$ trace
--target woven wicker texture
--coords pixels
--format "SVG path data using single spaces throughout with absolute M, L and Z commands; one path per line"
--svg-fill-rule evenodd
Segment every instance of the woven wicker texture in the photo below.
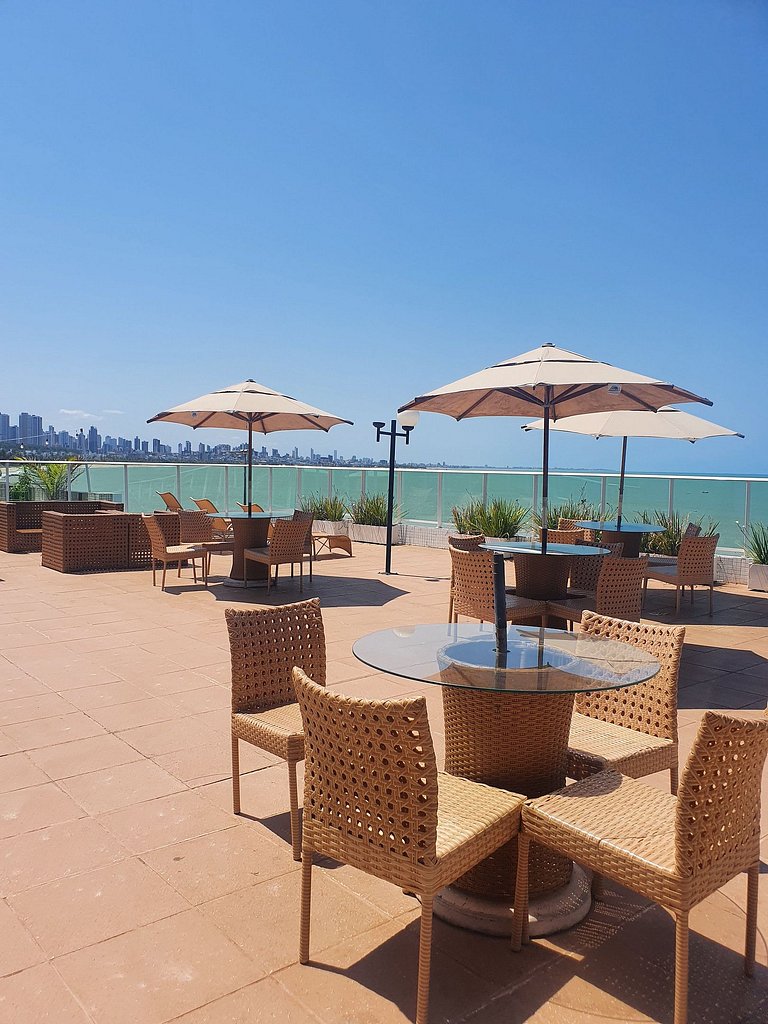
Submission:
M 203 582 L 207 588 L 207 558 L 206 549 L 201 545 L 173 543 L 168 542 L 179 535 L 179 514 L 160 514 L 142 516 L 150 540 L 153 586 L 156 586 L 156 568 L 158 563 L 162 565 L 162 574 L 161 589 L 165 590 L 167 566 L 172 564 L 177 566 L 177 576 L 181 577 L 182 562 L 188 561 L 192 564 L 194 581 L 197 582 L 197 560 L 200 559 Z
M 493 552 L 474 550 L 465 551 L 450 547 L 452 566 L 453 596 L 453 621 L 457 621 L 460 614 L 487 622 L 495 622 L 493 570 Z M 511 622 L 537 621 L 544 611 L 543 602 L 511 594 L 506 594 L 506 621 Z
M 460 535 L 449 535 L 448 540 L 449 548 L 465 551 L 477 551 L 487 538 L 482 534 L 468 534 Z M 454 621 L 454 573 L 452 567 L 450 580 L 449 599 L 448 622 Z
M 269 593 L 272 582 L 271 568 L 275 566 L 275 583 L 277 580 L 278 566 L 282 564 L 291 564 L 292 570 L 295 563 L 299 563 L 300 573 L 300 590 L 303 590 L 303 567 L 308 524 L 302 519 L 287 520 L 281 519 L 274 522 L 270 543 L 266 548 L 247 548 L 244 552 L 245 559 L 266 564 L 270 570 L 267 577 L 267 593 Z M 311 522 L 308 527 L 311 531 Z
M 319 600 L 313 600 L 266 609 L 245 610 L 225 609 L 225 617 L 229 635 L 231 664 L 233 787 L 233 806 L 236 814 L 240 810 L 239 752 L 238 741 L 242 739 L 287 761 L 291 809 L 291 829 L 294 858 L 300 859 L 300 833 L 296 773 L 296 763 L 304 758 L 303 729 L 292 678 L 293 667 L 301 667 L 323 686 L 326 680 L 326 656 L 325 637 Z
M 231 521 L 224 517 L 218 517 L 211 520 L 213 535 L 219 539 L 230 539 L 232 532 Z M 213 502 L 205 498 L 200 499 L 192 498 L 193 503 L 197 506 L 199 510 L 208 514 L 215 514 L 219 511 Z
M 660 671 L 651 679 L 638 685 L 595 693 L 577 694 L 569 741 L 568 772 L 570 777 L 579 779 L 610 766 L 634 778 L 665 770 L 670 770 L 672 792 L 677 790 L 678 762 L 677 702 L 679 670 L 685 635 L 685 628 L 631 622 L 585 612 L 580 627 L 583 635 L 630 644 L 650 654 L 660 663 Z
M 637 622 L 641 618 L 643 583 L 645 568 L 642 560 L 633 558 L 617 558 L 605 556 L 599 573 L 595 598 L 573 598 L 562 601 L 547 601 L 547 615 L 566 619 L 570 621 L 581 621 L 584 613 L 591 610 L 600 614 Z
M 182 510 L 178 511 L 179 525 L 179 543 L 200 543 L 213 540 L 213 522 L 202 510 Z
M 553 599 L 563 599 L 567 597 L 571 558 L 559 555 L 544 555 L 537 553 L 515 553 L 514 558 L 516 589 L 518 595 L 531 599 L 542 601 Z
M 548 543 L 553 544 L 576 544 L 584 540 L 584 532 L 583 528 L 559 529 L 548 529 L 547 533 Z M 536 527 L 539 541 L 542 533 L 541 527 Z
M 529 695 L 472 691 L 445 686 L 442 690 L 445 724 L 445 772 L 504 789 L 533 796 L 549 792 L 565 783 L 568 738 L 573 702 L 571 694 Z M 457 887 L 472 893 L 490 896 L 513 896 L 517 843 L 513 841 L 458 880 Z M 538 894 L 557 888 L 567 882 L 571 875 L 572 862 L 538 846 L 534 851 L 530 883 L 532 892 Z
M 574 556 L 570 559 L 570 589 L 590 595 L 596 595 L 599 577 L 603 562 L 605 556 L 586 555 Z M 621 557 L 624 546 L 622 542 L 600 545 L 606 548 L 612 557 Z
M 586 529 L 578 526 L 577 520 L 560 517 L 558 520 L 558 530 L 570 530 L 579 529 L 582 534 L 582 539 L 581 543 L 594 544 L 596 540 L 596 532 L 590 529 Z
M 422 902 L 416 1024 L 427 1024 L 433 899 L 438 891 L 517 834 L 523 797 L 438 773 L 423 696 L 382 702 L 352 698 L 318 687 L 297 668 L 293 676 L 307 737 L 304 794 L 300 962 L 308 963 L 312 859 L 315 853 L 332 857 L 417 894 Z
M 302 510 L 296 509 L 293 514 L 293 520 L 304 522 L 306 526 L 306 533 L 304 541 L 303 553 L 308 557 L 310 573 L 310 581 L 312 578 L 313 571 L 314 549 L 312 535 L 312 530 L 314 522 L 314 517 L 312 513 Z
M 748 904 L 745 970 L 750 975 L 754 963 L 760 831 L 760 783 L 768 746 L 768 719 L 754 720 L 710 711 L 705 714 L 683 772 L 678 797 L 668 796 L 610 769 L 525 805 L 521 836 L 513 945 L 518 949 L 527 919 L 526 849 L 531 838 L 555 847 L 601 875 L 605 875 L 671 910 L 676 918 L 675 983 L 675 1024 L 685 1024 L 687 1017 L 688 963 L 688 917 L 690 909 L 740 872 L 748 871 Z
M 100 501 L 20 501 L 0 502 L 0 550 L 15 553 L 23 553 L 42 550 L 42 540 L 43 514 L 49 510 L 74 515 L 88 515 L 103 511 L 123 511 L 122 503 L 98 500 Z
M 151 558 L 149 540 L 140 515 L 117 512 L 108 514 L 76 515 L 45 511 L 42 518 L 42 565 L 60 572 L 85 572 L 149 567 Z
M 713 611 L 714 562 L 716 549 L 720 535 L 706 536 L 684 537 L 681 543 L 676 563 L 665 566 L 655 566 L 651 564 L 644 564 L 645 581 L 644 586 L 644 596 L 647 589 L 647 580 L 652 579 L 665 582 L 675 586 L 676 590 L 676 612 L 680 611 L 681 590 L 687 586 L 691 587 L 691 603 L 693 603 L 693 592 L 696 585 L 709 587 L 709 615 Z

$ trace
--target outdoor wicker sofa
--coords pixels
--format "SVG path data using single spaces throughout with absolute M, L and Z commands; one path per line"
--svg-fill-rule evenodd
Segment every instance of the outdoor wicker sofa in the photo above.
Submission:
M 50 511 L 75 515 L 87 515 L 105 511 L 122 511 L 123 507 L 122 503 L 102 500 L 92 501 L 4 501 L 0 502 L 0 549 L 10 553 L 24 553 L 42 550 L 43 518 L 44 512 Z

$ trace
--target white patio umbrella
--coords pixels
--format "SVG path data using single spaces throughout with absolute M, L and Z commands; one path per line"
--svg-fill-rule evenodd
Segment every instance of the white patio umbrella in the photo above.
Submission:
M 329 431 L 334 425 L 352 422 L 296 400 L 249 379 L 243 382 L 208 394 L 155 415 L 146 422 L 172 422 L 190 426 L 194 429 L 205 427 L 224 429 L 242 429 L 248 431 L 247 514 L 251 515 L 252 493 L 252 432 L 265 434 L 277 431 L 307 429 Z
M 664 407 L 656 412 L 640 411 L 616 411 L 569 416 L 552 422 L 549 429 L 596 437 L 622 437 L 622 446 L 617 515 L 617 525 L 621 527 L 625 476 L 627 444 L 628 437 L 639 437 L 686 440 L 692 443 L 702 439 L 727 436 L 744 438 L 743 434 L 673 407 Z M 544 429 L 543 418 L 523 425 L 522 430 Z
M 534 410 L 543 412 L 542 499 L 542 552 L 546 554 L 547 536 L 549 429 L 551 419 L 582 413 L 622 410 L 656 411 L 672 402 L 698 402 L 711 405 L 710 401 L 674 385 L 577 354 L 549 344 L 545 345 L 499 363 L 414 399 L 400 408 L 443 413 L 459 420 L 471 417 L 492 416 L 527 416 Z

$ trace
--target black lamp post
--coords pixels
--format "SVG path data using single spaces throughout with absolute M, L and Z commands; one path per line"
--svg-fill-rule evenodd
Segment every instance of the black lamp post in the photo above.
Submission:
M 417 423 L 419 416 L 418 412 L 408 410 L 398 414 L 397 419 L 391 419 L 390 431 L 384 430 L 385 421 L 374 421 L 373 425 L 377 432 L 376 441 L 379 442 L 384 435 L 390 437 L 390 444 L 388 478 L 388 495 L 386 533 L 386 550 L 384 574 L 392 574 L 391 567 L 391 557 L 393 522 L 396 441 L 398 437 L 405 438 L 405 444 L 409 444 L 410 434 Z M 402 429 L 402 433 L 397 430 L 398 422 Z

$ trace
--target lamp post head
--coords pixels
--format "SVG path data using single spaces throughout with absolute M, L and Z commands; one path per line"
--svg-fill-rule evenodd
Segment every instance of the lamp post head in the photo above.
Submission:
M 397 419 L 399 424 L 403 429 L 410 430 L 416 426 L 419 420 L 420 415 L 418 411 L 414 410 L 403 410 L 397 414 Z

